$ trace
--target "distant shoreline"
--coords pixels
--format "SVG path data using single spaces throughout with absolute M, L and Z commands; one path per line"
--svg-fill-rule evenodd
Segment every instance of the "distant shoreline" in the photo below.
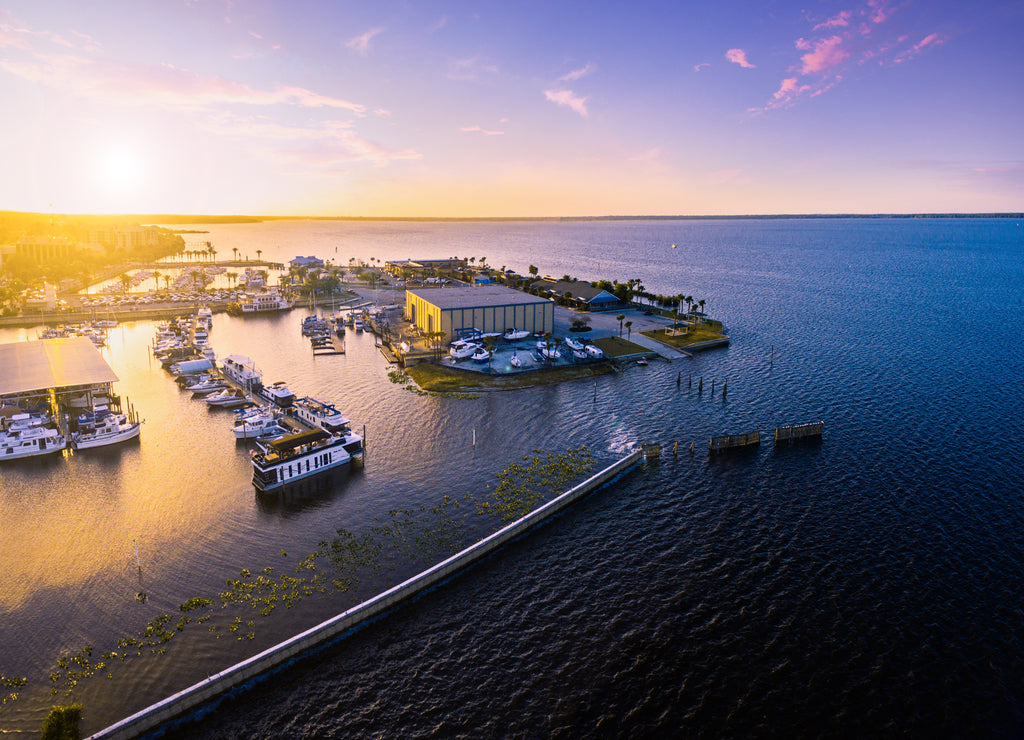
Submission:
M 278 216 L 171 214 L 113 214 L 102 216 L 91 214 L 57 214 L 26 212 L 0 211 L 0 216 L 33 216 L 51 219 L 55 216 L 98 219 L 116 218 L 147 224 L 221 224 L 260 223 L 265 221 L 302 220 L 355 222 L 545 222 L 630 221 L 694 221 L 779 220 L 862 219 L 1024 219 L 1024 212 L 984 213 L 900 213 L 778 214 L 691 215 L 615 215 L 593 216 L 504 216 L 482 217 L 377 216 Z M 176 233 L 207 233 L 190 231 Z

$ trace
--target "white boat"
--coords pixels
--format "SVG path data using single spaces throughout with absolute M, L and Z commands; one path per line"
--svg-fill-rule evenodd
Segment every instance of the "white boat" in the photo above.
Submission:
M 530 336 L 530 332 L 526 330 L 517 330 L 513 328 L 505 332 L 503 336 L 504 340 L 514 341 L 524 339 Z
M 572 352 L 573 357 L 578 360 L 585 360 L 589 357 L 585 350 L 578 349 L 573 349 Z
M 570 349 L 575 350 L 584 351 L 584 344 L 580 341 L 572 337 L 568 337 L 563 341 Z
M 549 348 L 547 343 L 542 340 L 536 343 L 538 352 L 542 358 L 550 360 L 556 360 L 560 358 L 561 354 L 555 345 Z
M 187 386 L 187 389 L 195 396 L 203 395 L 223 390 L 228 388 L 228 383 L 223 378 L 212 376 L 205 379 Z
M 510 359 L 510 363 L 513 367 L 518 368 L 522 368 L 522 360 L 515 351 Z
M 254 453 L 252 457 L 254 487 L 261 492 L 274 491 L 299 480 L 319 475 L 347 464 L 355 457 L 362 455 L 362 436 L 352 433 L 332 434 L 322 429 L 288 435 L 266 443 L 264 452 Z
M 490 353 L 485 347 L 480 347 L 472 354 L 471 358 L 474 362 L 481 363 L 487 362 L 490 358 Z
M 292 414 L 301 421 L 311 427 L 320 429 L 335 434 L 349 431 L 349 420 L 333 405 L 308 397 L 296 399 L 292 406 Z
M 604 355 L 602 350 L 594 345 L 586 345 L 585 351 L 592 357 L 596 359 L 602 358 Z
M 66 447 L 66 440 L 56 429 L 40 426 L 0 433 L 0 461 L 52 454 L 58 452 Z
M 453 360 L 458 360 L 471 357 L 481 346 L 477 344 L 467 343 L 457 344 L 453 343 L 449 353 Z
M 255 368 L 253 360 L 246 356 L 232 354 L 223 360 L 221 366 L 222 373 L 230 380 L 244 390 L 251 392 L 262 386 L 262 375 Z
M 98 408 L 91 414 L 84 415 L 79 417 L 77 430 L 70 435 L 71 447 L 77 450 L 114 444 L 136 438 L 140 435 L 141 423 L 137 421 L 132 421 L 127 414 L 115 414 L 104 408 Z
M 255 313 L 272 312 L 286 310 L 290 310 L 293 306 L 293 301 L 279 294 L 276 289 L 270 289 L 264 292 L 247 294 L 247 298 L 240 304 L 243 313 Z
M 257 395 L 281 408 L 286 408 L 292 405 L 296 398 L 295 394 L 289 390 L 283 381 L 279 381 L 271 385 L 266 385 L 256 390 Z
M 209 394 L 203 399 L 210 407 L 227 408 L 232 408 L 251 403 L 246 394 L 242 390 L 235 388 L 226 388 L 221 391 Z
M 271 410 L 261 409 L 254 414 L 241 414 L 236 418 L 233 430 L 236 439 L 253 439 L 275 433 L 282 433 L 286 431 L 279 423 L 279 416 Z

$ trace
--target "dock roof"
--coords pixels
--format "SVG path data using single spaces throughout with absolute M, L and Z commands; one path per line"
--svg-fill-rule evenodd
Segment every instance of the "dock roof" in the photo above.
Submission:
M 115 382 L 118 378 L 89 338 L 83 337 L 47 339 L 0 344 L 0 396 L 19 393 L 74 386 L 84 386 Z

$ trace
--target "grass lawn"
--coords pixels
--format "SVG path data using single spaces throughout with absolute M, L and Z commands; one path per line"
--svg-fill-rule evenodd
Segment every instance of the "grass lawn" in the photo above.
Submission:
M 649 353 L 652 351 L 647 348 L 617 336 L 594 339 L 591 343 L 598 347 L 604 353 L 605 357 L 612 359 L 623 356 L 636 354 Z
M 697 327 L 691 328 L 683 333 L 673 334 L 670 328 L 642 332 L 642 334 L 670 346 L 683 348 L 701 342 L 726 338 L 726 336 L 722 331 L 722 323 L 709 320 Z
M 488 389 L 502 390 L 531 387 L 604 374 L 612 370 L 608 362 L 599 362 L 582 365 L 561 367 L 503 375 L 489 375 L 482 373 L 455 370 L 432 363 L 424 362 L 405 368 L 405 373 L 411 377 L 422 390 L 440 393 L 463 392 Z

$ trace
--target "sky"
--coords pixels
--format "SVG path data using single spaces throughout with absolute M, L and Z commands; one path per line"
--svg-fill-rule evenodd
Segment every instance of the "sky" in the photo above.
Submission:
M 804 0 L 633 2 L 516 1 L 176 0 L 7 0 L 0 9 L 0 210 L 66 213 L 165 213 L 364 217 L 511 217 L 1024 211 L 1024 0 Z

